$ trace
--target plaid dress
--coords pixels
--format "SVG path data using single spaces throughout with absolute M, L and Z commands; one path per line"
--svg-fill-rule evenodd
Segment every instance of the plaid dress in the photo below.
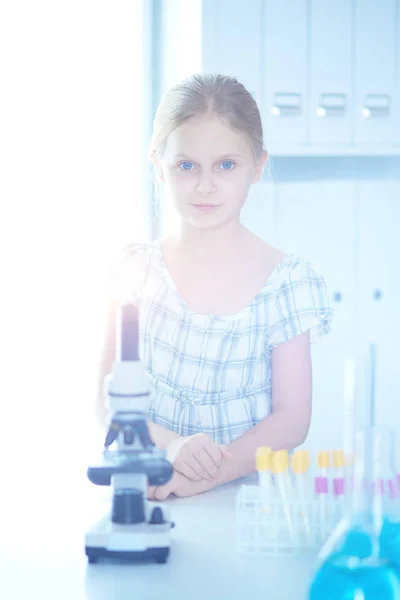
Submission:
M 185 437 L 199 432 L 208 433 L 215 442 L 227 444 L 248 430 L 271 413 L 271 352 L 274 347 L 310 329 L 311 342 L 330 330 L 333 313 L 324 280 L 308 262 L 290 254 L 281 260 L 251 303 L 235 315 L 218 317 L 198 314 L 188 307 L 178 293 L 163 261 L 163 255 L 159 241 L 146 244 L 134 244 L 126 248 L 118 269 L 119 299 L 136 303 L 140 308 L 140 355 L 153 386 L 154 391 L 148 418 Z

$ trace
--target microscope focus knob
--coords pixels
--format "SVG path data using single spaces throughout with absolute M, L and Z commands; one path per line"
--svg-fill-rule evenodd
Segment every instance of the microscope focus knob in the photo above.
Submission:
M 113 497 L 112 512 L 112 522 L 122 524 L 131 524 L 140 523 L 145 521 L 144 502 L 144 494 L 140 490 L 132 489 L 122 489 L 116 491 Z
M 152 511 L 151 517 L 149 523 L 152 524 L 162 524 L 166 523 L 161 507 L 156 506 Z

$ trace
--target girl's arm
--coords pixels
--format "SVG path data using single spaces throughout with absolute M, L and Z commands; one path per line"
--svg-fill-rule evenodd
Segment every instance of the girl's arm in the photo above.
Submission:
M 149 430 L 150 436 L 156 445 L 160 450 L 166 450 L 169 443 L 174 440 L 181 437 L 176 433 L 168 429 L 164 428 L 160 425 L 150 420 L 147 421 Z
M 195 495 L 222 484 L 250 474 L 255 471 L 255 455 L 259 446 L 270 446 L 273 450 L 294 448 L 302 443 L 307 437 L 311 416 L 312 394 L 312 375 L 309 331 L 279 345 L 272 350 L 272 398 L 273 412 L 267 417 L 241 436 L 226 446 L 233 456 L 230 460 L 222 462 L 219 474 L 214 481 L 191 481 L 178 474 L 168 484 L 152 491 L 157 499 L 164 499 L 171 493 L 181 496 Z
M 273 450 L 284 449 L 293 449 L 305 441 L 309 430 L 312 404 L 312 371 L 309 330 L 272 349 L 272 413 L 244 434 L 226 446 L 232 454 L 232 458 L 229 462 L 225 461 L 220 468 L 220 475 L 218 483 L 224 483 L 249 474 L 255 471 L 255 455 L 259 446 L 270 446 Z

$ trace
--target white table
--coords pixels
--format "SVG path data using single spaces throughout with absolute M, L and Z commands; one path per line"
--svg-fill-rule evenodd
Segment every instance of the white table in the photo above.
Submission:
M 168 500 L 176 527 L 172 531 L 171 552 L 167 564 L 88 564 L 84 551 L 84 534 L 89 525 L 107 511 L 110 488 L 99 488 L 86 481 L 84 472 L 74 473 L 62 476 L 52 475 L 52 482 L 47 481 L 48 474 L 37 481 L 38 475 L 2 487 L 0 547 L 0 598 L 7 600 L 39 599 L 44 600 L 156 600 L 161 597 L 170 600 L 188 599 L 193 600 L 305 600 L 314 564 L 312 558 L 254 558 L 237 556 L 235 548 L 235 515 L 234 498 L 241 480 L 222 486 L 203 495 L 182 499 L 173 498 Z

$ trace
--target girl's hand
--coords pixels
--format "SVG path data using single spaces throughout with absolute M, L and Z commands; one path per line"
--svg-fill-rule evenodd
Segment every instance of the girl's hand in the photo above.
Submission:
M 214 480 L 218 475 L 220 466 L 224 458 L 229 460 L 232 456 L 223 444 L 218 444 L 213 441 L 208 434 L 200 433 L 186 437 L 179 437 L 171 441 L 166 448 L 167 458 L 176 470 L 187 478 L 194 481 L 199 481 L 203 479 L 210 481 Z
M 147 499 L 151 500 L 155 500 L 162 501 L 167 499 L 170 494 L 175 494 L 178 490 L 179 484 L 182 484 L 184 479 L 189 483 L 191 482 L 186 479 L 183 475 L 175 471 L 170 481 L 165 484 L 161 486 L 148 486 L 147 491 Z
M 147 499 L 151 500 L 162 501 L 166 500 L 170 494 L 172 494 L 178 497 L 187 497 L 202 493 L 209 490 L 217 484 L 211 483 L 205 480 L 197 481 L 190 480 L 180 473 L 174 470 L 173 476 L 170 481 L 162 486 L 155 487 L 153 486 L 148 486 L 147 491 Z

